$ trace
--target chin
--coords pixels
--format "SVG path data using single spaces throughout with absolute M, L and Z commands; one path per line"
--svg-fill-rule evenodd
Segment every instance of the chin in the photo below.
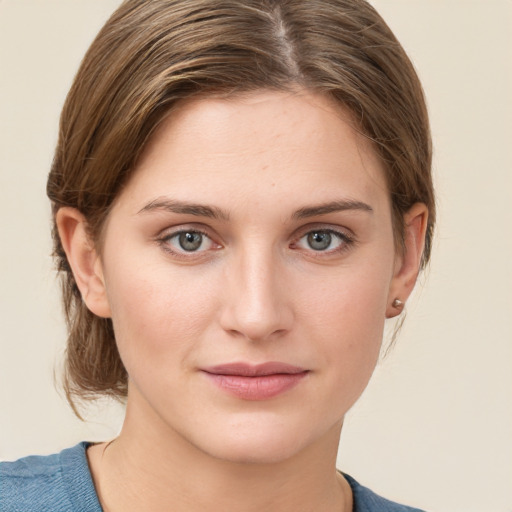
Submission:
M 283 439 L 278 439 L 274 435 L 274 439 L 267 442 L 256 442 L 253 440 L 244 439 L 239 442 L 233 441 L 207 446 L 205 451 L 214 458 L 237 464 L 252 464 L 256 465 L 267 464 L 277 464 L 293 458 L 300 451 L 300 446 L 288 442 L 283 444 Z
M 315 443 L 318 433 L 302 431 L 295 426 L 289 425 L 265 424 L 259 421 L 257 424 L 248 426 L 239 425 L 225 428 L 220 428 L 218 432 L 211 431 L 209 436 L 205 436 L 201 439 L 201 443 L 198 447 L 204 452 L 216 459 L 242 464 L 277 464 L 293 458 Z

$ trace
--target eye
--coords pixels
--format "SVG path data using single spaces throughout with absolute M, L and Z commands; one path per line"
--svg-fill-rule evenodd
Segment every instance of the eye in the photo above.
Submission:
M 180 248 L 188 252 L 196 251 L 200 248 L 203 243 L 203 236 L 201 233 L 193 232 L 185 232 L 177 235 L 172 238 L 177 238 Z
M 316 231 L 307 234 L 306 238 L 308 246 L 314 250 L 321 251 L 327 250 L 331 246 L 333 239 L 331 233 L 327 232 Z
M 303 249 L 312 250 L 316 252 L 335 252 L 349 245 L 353 241 L 346 235 L 333 230 L 321 229 L 317 230 L 313 230 L 308 232 L 300 238 L 296 244 L 299 247 Z
M 178 253 L 194 253 L 206 251 L 216 247 L 216 245 L 206 234 L 199 231 L 189 230 L 183 230 L 166 236 L 161 239 L 162 243 L 165 244 L 165 248 L 171 252 Z

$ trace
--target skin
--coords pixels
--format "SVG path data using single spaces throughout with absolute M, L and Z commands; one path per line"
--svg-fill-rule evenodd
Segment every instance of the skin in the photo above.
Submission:
M 324 97 L 304 90 L 293 93 L 262 91 L 234 99 L 204 99 L 186 102 L 161 126 L 146 149 L 131 178 L 115 202 L 104 229 L 101 254 L 86 236 L 86 221 L 77 210 L 62 207 L 57 216 L 59 232 L 85 302 L 96 315 L 112 318 L 120 354 L 130 377 L 126 419 L 120 435 L 111 445 L 93 445 L 87 453 L 99 496 L 105 510 L 177 510 L 211 510 L 274 511 L 352 510 L 350 486 L 335 470 L 337 448 L 344 416 L 365 388 L 377 362 L 385 319 L 401 312 L 391 305 L 395 297 L 406 301 L 417 278 L 428 211 L 418 203 L 406 214 L 406 252 L 398 253 L 394 248 L 390 201 L 381 165 L 370 143 L 353 129 L 351 115 Z M 255 364 L 274 360 L 305 368 L 308 374 L 293 388 L 267 400 L 245 400 L 220 390 L 201 370 L 208 366 L 240 361 Z M 199 250 L 186 252 L 179 245 L 179 231 L 202 232 Z M 171 201 L 210 207 L 218 215 L 213 219 L 204 209 L 178 213 L 168 206 Z M 314 232 L 332 243 L 322 250 L 310 244 Z M 310 208 L 335 202 L 345 207 L 334 212 Z

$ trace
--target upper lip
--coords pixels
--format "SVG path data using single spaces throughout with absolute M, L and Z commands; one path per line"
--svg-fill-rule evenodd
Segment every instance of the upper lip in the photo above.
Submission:
M 279 374 L 296 374 L 308 371 L 303 368 L 289 364 L 280 362 L 268 362 L 260 364 L 255 364 L 239 362 L 229 363 L 202 368 L 203 371 L 211 374 L 222 375 L 241 376 L 250 377 L 263 376 Z

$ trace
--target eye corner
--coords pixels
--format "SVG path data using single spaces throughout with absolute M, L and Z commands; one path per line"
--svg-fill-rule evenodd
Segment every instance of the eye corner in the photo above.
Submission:
M 170 229 L 163 230 L 155 239 L 156 243 L 160 246 L 162 250 L 176 258 L 186 260 L 191 260 L 201 258 L 205 258 L 209 252 L 221 249 L 222 245 L 215 241 L 211 235 L 203 229 L 196 227 L 181 226 Z
M 302 250 L 317 257 L 326 257 L 340 255 L 351 248 L 356 243 L 354 235 L 344 230 L 326 226 L 310 226 L 301 231 L 290 245 L 290 248 Z

